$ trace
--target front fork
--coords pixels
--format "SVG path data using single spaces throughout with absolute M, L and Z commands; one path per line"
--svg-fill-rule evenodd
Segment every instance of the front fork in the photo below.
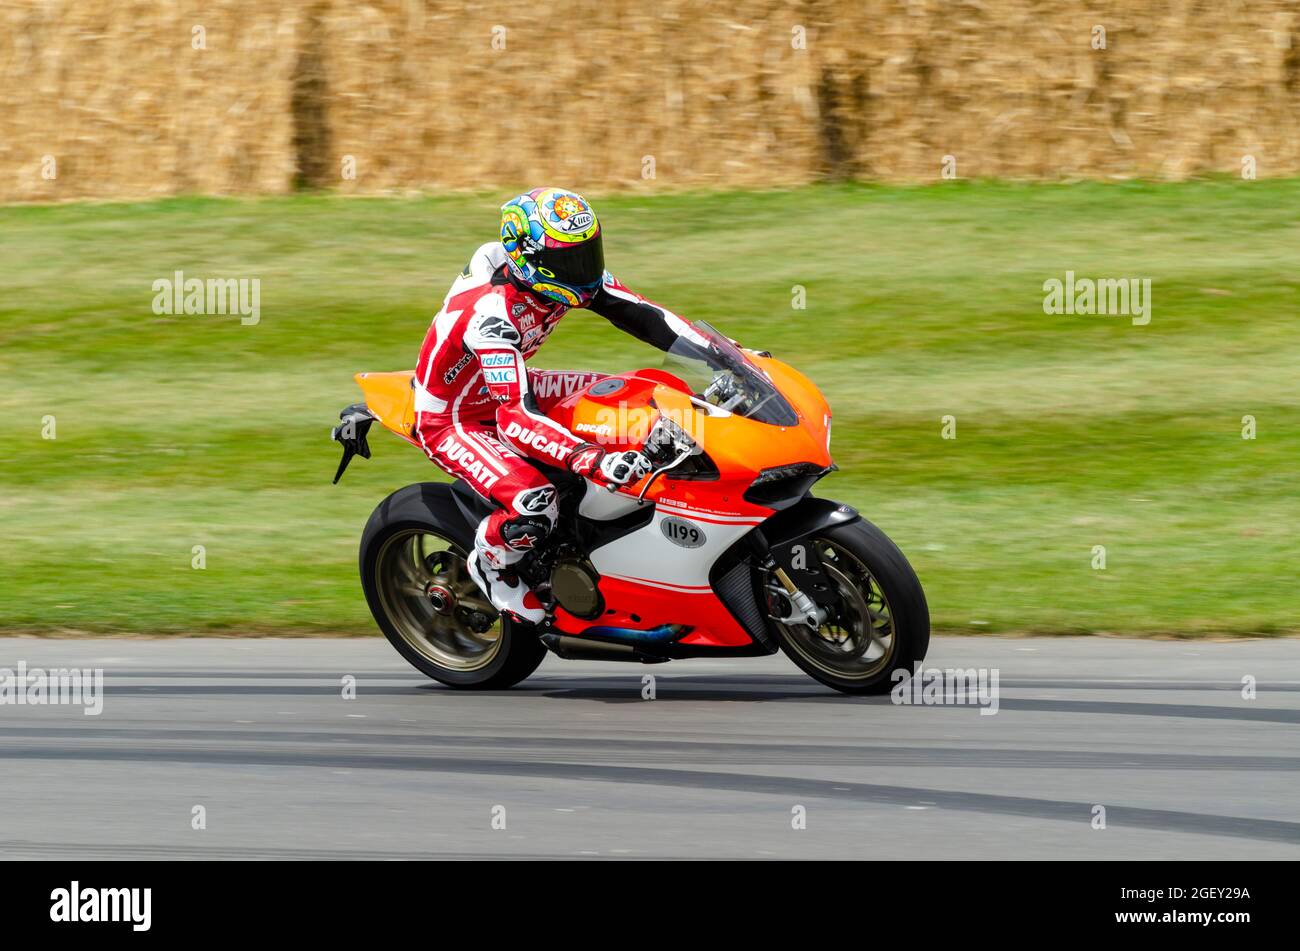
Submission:
M 814 630 L 818 630 L 826 619 L 828 613 L 817 606 L 812 599 L 795 585 L 783 568 L 777 566 L 773 572 L 788 597 L 792 610 L 790 614 L 776 619 L 788 624 L 804 623 Z
M 776 562 L 767 539 L 761 528 L 756 528 L 751 535 L 754 553 L 760 564 L 769 575 L 777 580 L 779 586 L 769 586 L 769 591 L 786 597 L 789 613 L 780 616 L 769 613 L 770 617 L 787 625 L 806 624 L 814 630 L 818 630 L 827 617 L 827 612 L 819 606 L 795 584 L 783 567 Z

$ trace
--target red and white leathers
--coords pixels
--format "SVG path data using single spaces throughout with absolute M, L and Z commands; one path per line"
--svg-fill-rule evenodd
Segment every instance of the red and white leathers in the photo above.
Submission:
M 530 370 L 525 365 L 570 308 L 518 285 L 508 274 L 505 249 L 496 241 L 481 246 L 451 287 L 423 342 L 415 374 L 416 435 L 429 457 L 445 471 L 459 477 L 500 507 L 479 525 L 475 544 L 485 564 L 497 572 L 515 563 L 549 533 L 557 518 L 556 490 L 527 457 L 563 469 L 575 449 L 590 445 L 547 417 L 549 407 L 600 377 L 598 373 Z M 588 308 L 640 339 L 666 351 L 682 336 L 696 337 L 687 321 L 631 292 L 607 273 Z M 507 608 L 527 620 L 540 620 L 542 613 L 536 597 L 519 585 Z M 488 590 L 496 603 L 503 594 Z

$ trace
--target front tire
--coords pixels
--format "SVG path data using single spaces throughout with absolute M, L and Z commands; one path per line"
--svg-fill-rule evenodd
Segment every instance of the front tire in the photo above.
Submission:
M 834 595 L 827 617 L 815 632 L 808 624 L 788 624 L 772 621 L 782 649 L 797 666 L 820 683 L 849 694 L 881 694 L 889 692 L 900 680 L 895 673 L 901 669 L 911 673 L 914 664 L 925 659 L 930 635 L 928 606 L 919 580 L 899 548 L 878 528 L 863 518 L 815 532 L 802 541 L 815 550 Z
M 400 488 L 377 506 L 363 531 L 359 555 L 361 582 L 373 617 L 386 638 L 409 663 L 429 677 L 451 687 L 483 690 L 508 688 L 527 678 L 539 665 L 547 652 L 534 627 L 498 614 L 470 577 L 465 560 L 474 547 L 473 528 L 465 522 L 447 484 L 423 483 Z

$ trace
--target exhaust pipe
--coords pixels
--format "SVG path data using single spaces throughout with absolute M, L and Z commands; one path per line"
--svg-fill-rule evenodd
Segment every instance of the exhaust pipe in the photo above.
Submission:
M 540 634 L 540 639 L 547 648 L 563 659 L 596 660 L 653 663 L 663 662 L 668 659 L 645 654 L 631 645 L 594 640 L 553 633 Z

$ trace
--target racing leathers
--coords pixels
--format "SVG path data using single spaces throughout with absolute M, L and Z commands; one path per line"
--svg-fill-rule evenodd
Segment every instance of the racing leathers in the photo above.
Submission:
M 415 374 L 416 437 L 434 463 L 500 506 L 479 524 L 470 570 L 497 608 L 534 623 L 545 615 L 538 600 L 509 569 L 551 532 L 557 518 L 556 489 L 527 458 L 570 470 L 599 482 L 626 482 L 645 474 L 646 462 L 638 453 L 606 453 L 548 418 L 548 411 L 561 400 L 600 378 L 600 373 L 534 370 L 525 365 L 570 308 L 515 283 L 506 267 L 506 253 L 499 242 L 489 242 L 478 249 L 450 289 L 423 342 Z M 682 336 L 697 336 L 687 321 L 631 292 L 607 272 L 588 308 L 637 338 L 666 351 Z

